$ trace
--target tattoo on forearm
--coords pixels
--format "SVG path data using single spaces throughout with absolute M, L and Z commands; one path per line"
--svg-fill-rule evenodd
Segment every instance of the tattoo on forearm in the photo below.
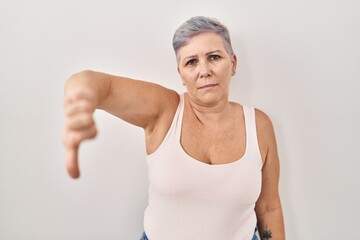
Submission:
M 267 224 L 265 230 L 262 231 L 262 236 L 263 240 L 270 240 L 268 239 L 272 238 L 272 233 L 269 229 L 268 231 Z

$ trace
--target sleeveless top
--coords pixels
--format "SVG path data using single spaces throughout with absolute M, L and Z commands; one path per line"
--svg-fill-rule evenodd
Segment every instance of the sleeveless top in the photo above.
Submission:
M 246 147 L 244 155 L 239 159 L 231 163 L 212 165 L 196 160 L 187 154 L 182 147 L 180 141 L 184 103 L 184 95 L 181 95 L 179 104 L 171 125 L 162 143 L 155 152 L 147 156 L 149 184 L 149 195 L 148 204 L 144 216 L 144 228 L 149 240 L 193 240 L 197 239 L 216 240 L 250 240 L 253 236 L 257 221 L 254 207 L 261 190 L 261 177 L 262 159 L 258 145 L 255 121 L 255 108 L 243 106 L 245 120 L 246 138 Z

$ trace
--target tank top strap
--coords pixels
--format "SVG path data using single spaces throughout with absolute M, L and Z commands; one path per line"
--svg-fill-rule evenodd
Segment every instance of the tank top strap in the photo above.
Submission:
M 250 151 L 252 155 L 261 161 L 260 163 L 262 166 L 262 160 L 259 147 L 257 135 L 256 124 L 255 108 L 253 107 L 247 106 L 243 106 L 244 116 L 245 120 L 246 138 L 246 151 Z
M 175 128 L 175 137 L 178 141 L 180 143 L 181 132 L 182 126 L 182 122 L 184 110 L 185 101 L 184 98 L 184 94 L 181 94 L 180 97 L 179 105 L 177 111 L 176 121 Z
M 182 117 L 183 113 L 184 97 L 182 93 L 180 96 L 180 100 L 176 111 L 169 129 L 161 144 L 155 152 L 148 154 L 146 158 L 149 160 L 154 158 L 160 154 L 167 148 L 170 146 L 173 147 L 172 143 L 177 142 L 179 142 L 181 130 Z

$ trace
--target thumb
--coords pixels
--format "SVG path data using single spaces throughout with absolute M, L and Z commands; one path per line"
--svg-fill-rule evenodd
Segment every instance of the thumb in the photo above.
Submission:
M 71 177 L 75 179 L 80 177 L 80 173 L 78 161 L 78 155 L 79 145 L 74 145 L 76 146 L 67 146 L 66 149 L 66 165 L 67 171 L 70 176 Z

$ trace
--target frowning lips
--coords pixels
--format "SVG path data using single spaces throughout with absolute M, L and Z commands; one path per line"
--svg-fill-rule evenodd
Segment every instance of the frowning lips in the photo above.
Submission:
M 218 85 L 219 84 L 214 84 L 216 83 L 212 84 L 207 84 L 200 87 L 197 89 L 202 89 L 214 87 Z

